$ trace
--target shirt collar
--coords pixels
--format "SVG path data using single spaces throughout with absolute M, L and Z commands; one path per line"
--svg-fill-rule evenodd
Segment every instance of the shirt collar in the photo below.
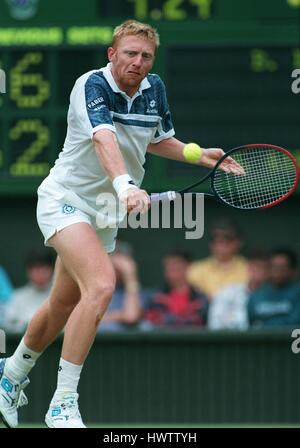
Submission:
M 114 79 L 111 70 L 111 63 L 108 63 L 106 67 L 102 68 L 101 70 L 105 78 L 114 92 L 123 94 L 124 95 L 128 96 L 125 92 L 120 89 Z M 151 87 L 151 85 L 146 76 L 142 81 L 140 85 L 138 90 L 135 95 L 138 94 L 142 94 L 142 91 Z

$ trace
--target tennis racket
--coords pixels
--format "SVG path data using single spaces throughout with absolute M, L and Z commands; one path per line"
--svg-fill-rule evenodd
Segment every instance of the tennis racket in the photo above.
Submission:
M 174 201 L 178 195 L 182 195 L 210 179 L 211 193 L 199 193 L 205 196 L 213 198 L 224 204 L 238 209 L 247 210 L 255 210 L 268 208 L 280 203 L 291 195 L 295 191 L 299 178 L 299 169 L 295 158 L 287 150 L 280 147 L 268 144 L 250 144 L 235 148 L 230 150 L 217 162 L 215 167 L 206 175 L 196 182 L 179 191 L 168 191 L 151 195 L 151 202 L 164 201 Z M 242 168 L 243 174 L 235 174 L 222 171 L 222 166 L 228 157 L 232 157 Z

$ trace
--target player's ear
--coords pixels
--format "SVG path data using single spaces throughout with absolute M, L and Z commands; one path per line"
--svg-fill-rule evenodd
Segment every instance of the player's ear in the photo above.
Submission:
M 111 61 L 112 61 L 113 56 L 115 53 L 115 49 L 113 47 L 109 47 L 107 50 L 108 60 Z

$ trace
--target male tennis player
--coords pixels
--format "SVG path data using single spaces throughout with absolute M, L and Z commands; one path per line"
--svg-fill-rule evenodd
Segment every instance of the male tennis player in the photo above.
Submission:
M 61 358 L 59 363 L 57 387 L 45 419 L 47 425 L 52 428 L 84 428 L 78 407 L 77 387 L 84 362 L 93 343 L 97 327 L 111 299 L 115 285 L 115 275 L 109 255 L 114 249 L 117 228 L 98 228 L 94 216 L 64 200 L 66 193 L 72 191 L 92 209 L 97 209 L 96 198 L 101 193 L 109 193 L 122 201 L 128 211 L 146 212 L 150 203 L 148 193 L 140 188 L 144 173 L 143 166 L 146 152 L 184 162 L 183 152 L 184 144 L 175 138 L 164 85 L 159 76 L 149 73 L 153 65 L 156 50 L 159 45 L 159 36 L 151 26 L 134 21 L 127 21 L 114 29 L 112 46 L 108 50 L 109 63 L 106 67 L 86 73 L 77 80 L 71 94 L 68 116 L 68 128 L 64 147 L 49 175 L 38 189 L 37 219 L 47 245 L 52 246 L 58 254 L 53 288 L 49 297 L 34 316 L 14 354 L 9 358 L 0 361 L 0 414 L 8 427 L 16 427 L 18 423 L 17 408 L 27 401 L 23 390 L 28 383 L 28 374 L 48 345 L 52 343 L 60 332 L 65 329 Z M 204 149 L 201 158 L 201 164 L 211 168 L 224 153 L 221 149 Z M 225 170 L 234 171 L 236 167 L 234 160 L 228 160 Z

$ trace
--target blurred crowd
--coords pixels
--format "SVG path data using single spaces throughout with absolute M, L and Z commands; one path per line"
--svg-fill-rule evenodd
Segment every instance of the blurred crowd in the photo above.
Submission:
M 106 331 L 121 331 L 134 329 L 143 331 L 159 329 L 203 328 L 211 330 L 246 330 L 250 328 L 283 327 L 300 325 L 300 281 L 298 277 L 298 269 L 297 256 L 290 247 L 277 247 L 268 252 L 257 249 L 246 255 L 242 255 L 242 236 L 236 223 L 227 219 L 221 219 L 210 227 L 209 257 L 195 261 L 187 251 L 175 249 L 166 254 L 161 261 L 162 272 L 161 284 L 153 288 L 145 288 L 141 283 L 138 267 L 131 246 L 126 242 L 118 240 L 115 252 L 111 256 L 115 270 L 117 286 L 111 302 L 99 327 L 99 333 Z M 54 274 L 54 256 L 48 249 L 31 251 L 25 261 L 27 282 L 24 286 L 14 289 L 6 271 L 0 266 L 0 327 L 9 332 L 22 333 L 33 315 L 42 302 L 48 297 Z

